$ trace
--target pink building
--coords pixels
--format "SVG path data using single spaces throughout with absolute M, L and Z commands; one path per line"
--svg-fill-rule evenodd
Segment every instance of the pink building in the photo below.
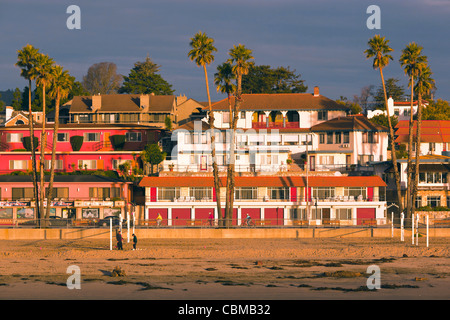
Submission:
M 127 209 L 127 205 L 131 198 L 131 190 L 130 183 L 108 177 L 92 175 L 60 175 L 55 177 L 53 188 L 53 194 L 54 198 L 51 204 L 51 215 L 63 218 L 69 218 L 79 220 L 97 220 L 107 216 L 114 215 L 125 214 Z M 14 224 L 17 222 L 36 219 L 37 217 L 35 210 L 34 195 L 31 176 L 25 175 L 18 176 L 8 175 L 0 175 L 0 224 Z M 46 188 L 48 185 L 49 176 L 46 176 Z
M 81 169 L 86 170 L 116 170 L 121 163 L 128 161 L 135 165 L 140 165 L 139 154 L 147 144 L 157 143 L 161 135 L 161 130 L 146 126 L 117 124 L 62 124 L 58 131 L 56 153 L 56 170 L 67 172 Z M 16 125 L 18 126 L 0 128 L 0 173 L 31 170 L 31 152 L 25 150 L 24 138 L 30 136 L 28 125 Z M 53 124 L 46 124 L 46 168 L 50 168 L 51 153 L 53 145 Z M 34 136 L 40 139 L 42 126 L 38 124 L 35 128 Z

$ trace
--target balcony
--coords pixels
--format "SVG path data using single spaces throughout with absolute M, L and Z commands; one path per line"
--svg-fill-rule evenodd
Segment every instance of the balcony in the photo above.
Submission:
M 255 129 L 273 129 L 292 128 L 299 128 L 299 122 L 290 122 L 286 121 L 285 123 L 281 122 L 268 122 L 270 123 L 264 122 L 252 122 L 252 128 Z

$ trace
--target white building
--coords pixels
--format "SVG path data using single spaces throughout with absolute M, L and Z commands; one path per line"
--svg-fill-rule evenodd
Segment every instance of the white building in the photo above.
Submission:
M 399 121 L 408 120 L 410 119 L 411 111 L 411 101 L 394 101 L 392 97 L 389 97 L 388 102 L 388 110 L 391 117 L 396 115 Z M 369 110 L 366 117 L 370 118 L 382 114 L 386 115 L 386 110 Z M 418 101 L 413 101 L 413 115 L 417 114 Z M 428 103 L 427 101 L 423 101 L 423 107 L 427 107 Z

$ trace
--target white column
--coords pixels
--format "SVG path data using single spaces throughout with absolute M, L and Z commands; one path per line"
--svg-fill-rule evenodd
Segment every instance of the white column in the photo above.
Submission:
M 171 226 L 172 224 L 172 207 L 168 207 L 168 219 L 167 217 L 168 226 Z

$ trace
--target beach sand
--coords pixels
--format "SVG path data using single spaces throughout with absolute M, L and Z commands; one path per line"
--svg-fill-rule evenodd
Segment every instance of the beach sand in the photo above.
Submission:
M 89 300 L 93 299 L 110 300 L 225 300 L 263 300 L 342 299 L 364 300 L 369 299 L 417 299 L 448 300 L 450 296 L 450 242 L 448 238 L 431 239 L 428 249 L 424 240 L 420 238 L 418 246 L 392 238 L 274 239 L 143 239 L 138 242 L 138 250 L 132 250 L 132 244 L 125 238 L 123 251 L 110 250 L 109 240 L 0 240 L 0 300 Z M 78 266 L 80 271 L 81 289 L 69 289 L 66 282 L 73 273 L 68 273 L 69 266 Z M 367 268 L 372 265 L 379 267 L 381 289 L 369 289 L 367 283 L 372 274 Z M 122 276 L 113 276 L 112 270 L 118 268 L 123 272 Z

